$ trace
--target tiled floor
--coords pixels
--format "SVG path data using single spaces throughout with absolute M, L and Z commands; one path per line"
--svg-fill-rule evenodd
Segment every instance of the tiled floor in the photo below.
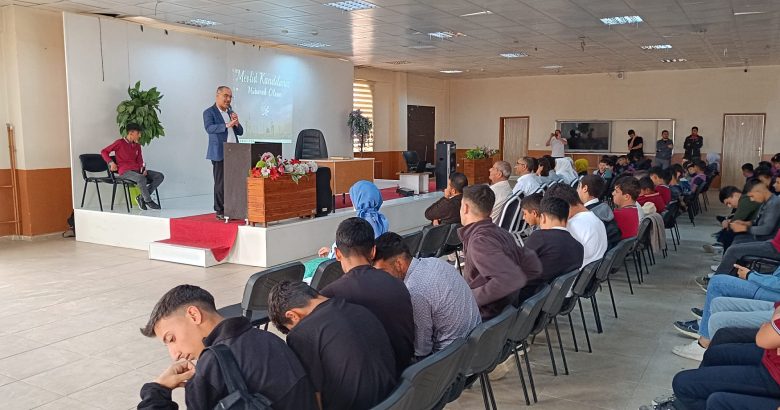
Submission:
M 239 302 L 245 280 L 258 268 L 226 264 L 206 269 L 148 260 L 145 252 L 81 243 L 66 238 L 30 242 L 0 240 L 0 409 L 131 409 L 137 404 L 140 386 L 158 375 L 169 363 L 165 349 L 159 342 L 142 337 L 138 330 L 144 324 L 154 303 L 167 290 L 176 284 L 189 283 L 204 287 L 213 293 L 219 306 Z M 678 370 L 697 366 L 695 362 L 677 357 L 670 353 L 672 346 L 689 342 L 674 332 L 671 326 L 673 320 L 690 319 L 689 307 L 702 303 L 703 295 L 693 281 L 695 275 L 704 273 L 713 262 L 711 255 L 701 252 L 701 246 L 716 228 L 711 218 L 700 215 L 696 229 L 680 217 L 684 246 L 664 261 L 660 255 L 644 285 L 635 286 L 635 295 L 630 295 L 623 275 L 616 275 L 614 282 L 619 319 L 612 318 L 608 292 L 598 294 L 604 327 L 604 334 L 596 334 L 590 309 L 585 307 L 594 353 L 574 352 L 568 322 L 561 320 L 561 329 L 571 375 L 553 377 L 544 337 L 537 338 L 530 353 L 540 400 L 535 409 L 636 409 L 656 396 L 668 394 L 672 377 Z M 525 408 L 517 374 L 510 374 L 504 379 L 493 384 L 500 409 Z M 447 407 L 454 409 L 483 409 L 479 386 L 465 392 L 458 401 Z M 581 348 L 585 341 L 577 313 L 575 326 Z M 173 397 L 183 405 L 183 392 L 179 388 Z

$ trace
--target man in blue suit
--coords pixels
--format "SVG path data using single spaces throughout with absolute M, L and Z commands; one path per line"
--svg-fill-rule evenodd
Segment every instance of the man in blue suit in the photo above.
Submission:
M 237 136 L 243 135 L 243 128 L 239 121 L 237 114 L 231 110 L 232 92 L 228 86 L 221 86 L 217 88 L 215 104 L 208 108 L 203 113 L 204 126 L 209 138 L 208 147 L 206 159 L 211 160 L 213 166 L 214 186 L 214 207 L 217 219 L 224 219 L 224 200 L 223 168 L 224 161 L 223 142 L 238 142 Z

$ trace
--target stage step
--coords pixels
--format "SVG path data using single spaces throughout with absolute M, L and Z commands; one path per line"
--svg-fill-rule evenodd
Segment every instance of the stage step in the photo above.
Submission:
M 216 261 L 211 249 L 171 244 L 159 242 L 151 242 L 149 245 L 149 259 L 178 263 L 202 267 L 211 267 L 225 262 L 227 258 L 220 262 Z

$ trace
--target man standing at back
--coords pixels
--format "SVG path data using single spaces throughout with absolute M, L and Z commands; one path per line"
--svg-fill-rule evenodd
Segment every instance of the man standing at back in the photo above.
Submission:
M 701 160 L 701 149 L 703 146 L 703 137 L 698 134 L 698 127 L 694 126 L 691 130 L 691 134 L 685 138 L 684 143 L 684 154 L 683 159 L 688 161 Z
M 490 188 L 493 190 L 495 197 L 495 202 L 491 214 L 491 218 L 494 223 L 498 223 L 504 206 L 507 200 L 512 195 L 512 188 L 508 181 L 511 174 L 511 165 L 505 161 L 496 161 L 489 171 L 489 178 L 491 182 Z
M 512 235 L 492 222 L 490 216 L 495 200 L 493 192 L 486 184 L 466 187 L 461 205 L 461 220 L 464 227 L 457 231 L 464 245 L 465 263 L 463 274 L 476 299 L 483 320 L 487 320 L 499 314 L 506 306 L 517 303 L 519 292 L 528 282 L 541 276 L 542 272 L 541 262 L 534 251 L 517 245 Z
M 217 219 L 224 219 L 224 182 L 223 178 L 224 168 L 224 161 L 223 142 L 238 142 L 237 137 L 243 134 L 243 128 L 239 121 L 237 114 L 231 109 L 232 91 L 228 86 L 220 86 L 217 90 L 215 104 L 208 108 L 203 113 L 204 126 L 209 138 L 208 147 L 206 159 L 211 160 L 213 168 L 214 186 L 214 207 Z

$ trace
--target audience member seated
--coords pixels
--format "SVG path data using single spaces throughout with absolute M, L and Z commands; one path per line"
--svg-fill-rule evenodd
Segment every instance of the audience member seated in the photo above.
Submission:
M 287 344 L 300 359 L 313 383 L 317 398 L 323 410 L 356 409 L 369 409 L 384 400 L 394 389 L 398 376 L 393 349 L 390 344 L 392 339 L 375 315 L 363 306 L 350 303 L 341 298 L 326 298 L 303 282 L 282 281 L 272 288 L 268 298 L 269 316 L 276 327 L 286 335 Z M 276 378 L 276 373 L 269 373 L 267 377 Z
M 613 175 L 609 159 L 605 157 L 599 161 L 598 168 L 594 170 L 593 174 L 598 176 L 605 180 L 609 180 L 612 179 Z
M 772 172 L 774 177 L 780 176 L 780 153 L 776 153 L 771 159 L 770 161 L 772 165 Z
M 351 200 L 357 216 L 367 221 L 373 229 L 375 238 L 388 231 L 389 231 L 389 223 L 386 217 L 380 211 L 383 201 L 381 193 L 375 184 L 366 180 L 362 180 L 357 182 L 350 187 L 349 194 Z M 317 252 L 320 257 L 327 257 L 331 259 L 336 257 L 335 250 L 336 246 L 335 242 L 330 248 L 324 247 Z
M 753 182 L 749 184 L 748 195 L 753 202 L 761 204 L 756 216 L 752 222 L 746 221 L 732 221 L 729 225 L 732 231 L 736 234 L 733 241 L 734 244 L 756 241 L 762 241 L 767 240 L 773 237 L 777 231 L 780 220 L 780 197 L 775 196 L 763 183 L 757 182 Z M 741 233 L 745 233 L 745 235 L 738 235 Z
M 606 187 L 606 182 L 600 177 L 596 175 L 590 175 L 582 178 L 578 184 L 577 193 L 582 204 L 603 222 L 606 232 L 608 245 L 607 250 L 615 246 L 621 239 L 621 233 L 616 221 L 611 207 L 598 199 L 601 198 Z
M 730 343 L 714 346 L 707 351 L 699 368 L 680 372 L 674 377 L 673 384 L 675 398 L 671 404 L 677 408 L 683 408 L 691 410 L 718 409 L 777 409 L 780 405 L 780 356 L 777 351 L 780 346 L 780 310 L 776 310 L 770 322 L 762 324 L 754 343 Z
M 614 177 L 620 177 L 623 173 L 628 172 L 634 172 L 633 164 L 632 166 L 629 161 L 627 156 L 622 155 L 617 157 L 613 172 Z
M 655 191 L 659 193 L 665 205 L 667 205 L 672 199 L 672 193 L 668 185 L 668 181 L 666 179 L 667 171 L 659 167 L 654 167 L 649 170 L 649 176 L 651 180 L 655 186 Z M 641 186 L 641 180 L 640 183 Z
M 511 175 L 511 165 L 505 161 L 498 161 L 493 164 L 489 171 L 489 178 L 491 182 L 490 186 L 495 195 L 496 199 L 493 209 L 491 213 L 491 218 L 494 223 L 498 223 L 504 206 L 509 198 L 512 194 L 512 188 L 508 180 Z
M 535 193 L 523 199 L 521 203 L 521 208 L 523 219 L 530 228 L 530 232 L 537 230 L 540 224 L 541 212 L 541 202 L 543 198 L 543 193 Z
M 589 166 L 589 163 L 587 159 L 581 158 L 574 161 L 574 166 L 576 173 L 577 171 L 578 176 L 582 176 L 587 175 Z
M 345 275 L 321 290 L 322 295 L 329 298 L 337 297 L 366 308 L 377 317 L 385 328 L 395 355 L 396 365 L 399 374 L 410 364 L 414 351 L 414 332 L 413 309 L 409 292 L 403 283 L 386 272 L 375 268 L 371 265 L 375 252 L 375 242 L 372 226 L 366 221 L 356 216 L 340 222 L 336 234 L 336 258 L 340 262 Z
M 704 250 L 713 254 L 716 250 L 721 253 L 730 247 L 734 239 L 735 234 L 731 229 L 729 224 L 733 221 L 739 221 L 750 222 L 756 217 L 760 204 L 752 201 L 748 195 L 742 193 L 737 187 L 731 186 L 727 186 L 720 189 L 719 196 L 720 201 L 729 208 L 732 209 L 732 213 L 726 217 L 718 216 L 718 219 L 721 224 L 722 228 L 718 233 L 716 243 L 712 245 L 704 245 Z
M 425 217 L 435 225 L 444 224 L 460 224 L 460 217 L 459 213 L 463 190 L 468 184 L 467 177 L 462 173 L 456 172 L 449 175 L 447 186 L 444 191 L 444 196 L 435 202 L 425 210 Z
M 665 210 L 666 204 L 660 194 L 656 191 L 656 187 L 651 178 L 646 176 L 641 178 L 639 181 L 640 187 L 640 195 L 637 199 L 637 201 L 640 205 L 644 205 L 645 203 L 650 202 L 655 206 L 656 212 L 661 213 Z
M 619 177 L 615 184 L 615 188 L 613 192 L 613 201 L 617 208 L 613 212 L 617 223 L 622 235 L 622 239 L 635 238 L 638 232 L 639 223 L 643 216 L 641 209 L 637 206 L 636 201 L 640 192 L 639 182 L 634 178 L 630 176 Z
M 147 169 L 143 158 L 141 146 L 139 142 L 143 129 L 138 124 L 127 124 L 126 129 L 126 137 L 116 140 L 101 151 L 101 156 L 108 165 L 111 172 L 118 172 L 119 176 L 136 184 L 142 193 L 135 198 L 141 210 L 152 209 L 160 209 L 160 205 L 153 201 L 151 195 L 163 181 L 164 175 L 159 172 Z M 112 151 L 116 162 L 111 157 Z
M 537 191 L 541 186 L 538 176 L 533 172 L 537 167 L 537 163 L 535 159 L 531 157 L 524 157 L 517 160 L 515 168 L 516 172 L 519 176 L 518 180 L 513 188 L 513 193 L 520 193 L 526 196 L 530 195 Z
M 571 235 L 567 229 L 567 221 L 569 214 L 569 204 L 561 198 L 553 197 L 545 197 L 541 202 L 540 230 L 536 231 L 526 239 L 524 246 L 536 252 L 542 267 L 542 275 L 529 281 L 521 291 L 520 296 L 520 303 L 537 292 L 539 286 L 552 281 L 562 275 L 581 268 L 583 264 L 583 256 L 584 252 L 583 245 Z
M 741 168 L 743 177 L 744 177 L 746 183 L 750 180 L 755 178 L 754 171 L 754 167 L 752 163 L 744 163 Z
M 153 382 L 145 384 L 141 390 L 141 402 L 137 408 L 144 410 L 177 409 L 178 405 L 172 399 L 172 389 L 185 386 L 184 398 L 188 409 L 206 409 L 219 408 L 218 403 L 228 395 L 228 388 L 214 352 L 206 349 L 219 344 L 229 348 L 245 380 L 249 393 L 264 395 L 272 404 L 274 409 L 309 410 L 320 409 L 315 400 L 315 390 L 300 361 L 281 339 L 269 332 L 252 327 L 248 319 L 241 317 L 224 319 L 217 313 L 213 296 L 202 288 L 190 285 L 180 285 L 166 292 L 152 310 L 148 323 L 141 331 L 144 336 L 156 337 L 165 344 L 171 357 L 175 362 Z
M 567 228 L 569 232 L 584 248 L 582 267 L 602 258 L 606 252 L 608 247 L 608 240 L 605 225 L 595 214 L 587 209 L 580 200 L 579 196 L 575 188 L 562 184 L 558 184 L 551 187 L 545 194 L 545 198 L 559 198 L 566 202 L 569 206 L 569 211 L 567 223 Z
M 560 176 L 565 184 L 570 184 L 578 179 L 578 175 L 573 168 L 572 159 L 568 157 L 555 159 L 555 170 L 556 174 Z
M 461 209 L 461 220 L 464 226 L 458 232 L 463 244 L 465 256 L 465 265 L 463 269 L 463 275 L 472 291 L 477 302 L 483 320 L 488 320 L 499 314 L 506 306 L 517 303 L 518 293 L 528 282 L 542 275 L 542 267 L 538 257 L 532 250 L 517 246 L 513 235 L 491 222 L 490 215 L 495 199 L 493 192 L 487 185 L 476 185 L 465 188 Z
M 698 187 L 706 183 L 707 178 L 704 172 L 705 167 L 704 163 L 700 160 L 696 160 L 689 163 L 686 168 L 690 176 L 689 183 L 691 192 L 695 192 Z
M 554 159 L 550 156 L 546 155 L 538 159 L 536 173 L 539 178 L 540 183 L 545 184 L 553 181 L 557 181 L 562 178 L 556 174 L 554 170 Z
M 481 321 L 479 308 L 468 285 L 453 266 L 438 258 L 412 258 L 410 251 L 400 235 L 389 231 L 377 238 L 374 266 L 387 272 L 405 283 L 411 296 L 414 316 L 415 338 L 415 358 L 420 359 L 443 349 L 458 338 L 465 338 Z
M 757 180 L 758 180 L 768 187 L 772 193 L 776 194 L 778 192 L 774 189 L 773 178 L 771 168 L 763 166 L 759 166 L 755 171 L 755 175 Z
M 680 196 L 683 197 L 691 193 L 691 187 L 686 176 L 686 172 L 682 165 L 678 164 L 673 164 L 670 168 L 672 172 L 672 176 L 671 180 L 670 187 L 673 191 L 673 198 L 674 196 L 674 186 L 679 186 Z
M 737 269 L 737 276 L 722 274 L 713 276 L 707 287 L 707 293 L 700 323 L 693 321 L 677 321 L 674 325 L 677 330 L 689 336 L 698 332 L 700 336 L 697 341 L 673 348 L 673 352 L 677 355 L 695 360 L 700 360 L 709 344 L 711 336 L 708 328 L 711 311 L 711 304 L 713 299 L 721 297 L 740 298 L 759 300 L 774 302 L 780 299 L 780 267 L 772 274 L 761 274 L 739 265 L 735 265 Z

